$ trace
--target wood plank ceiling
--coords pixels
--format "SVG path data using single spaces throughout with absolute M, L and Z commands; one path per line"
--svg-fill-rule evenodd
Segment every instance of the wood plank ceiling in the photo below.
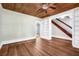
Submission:
M 3 8 L 7 9 L 18 12 L 31 15 L 34 16 L 42 18 L 46 17 L 60 13 L 65 11 L 79 6 L 79 3 L 49 3 L 49 6 L 53 7 L 54 6 L 57 8 L 55 9 L 48 8 L 47 11 L 47 13 L 44 11 L 39 12 L 39 10 L 42 6 L 42 3 L 2 3 Z

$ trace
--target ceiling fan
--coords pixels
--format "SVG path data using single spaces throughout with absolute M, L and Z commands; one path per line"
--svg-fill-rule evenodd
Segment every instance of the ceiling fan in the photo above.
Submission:
M 39 13 L 43 12 L 48 13 L 48 10 L 51 9 L 53 10 L 56 9 L 56 5 L 54 3 L 50 4 L 52 3 L 42 3 L 41 2 L 40 7 L 37 11 Z

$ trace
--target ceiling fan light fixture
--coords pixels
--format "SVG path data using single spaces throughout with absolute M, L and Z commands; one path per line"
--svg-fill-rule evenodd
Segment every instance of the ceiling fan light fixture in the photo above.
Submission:
M 42 7 L 43 9 L 47 10 L 48 8 L 48 4 L 43 4 Z

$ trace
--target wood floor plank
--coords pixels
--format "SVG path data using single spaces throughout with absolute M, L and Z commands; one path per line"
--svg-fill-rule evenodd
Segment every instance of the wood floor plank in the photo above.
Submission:
M 79 56 L 79 49 L 77 48 L 72 47 L 72 42 L 69 40 L 62 39 L 56 38 L 52 38 L 52 40 L 38 39 L 29 40 L 21 42 L 14 43 L 5 45 L 4 44 L 0 51 L 0 56 Z
M 27 46 L 27 47 L 29 51 L 30 51 L 32 55 L 41 56 L 41 52 L 40 54 L 39 52 L 33 45 L 29 47 L 28 43 Z
M 0 56 L 6 56 L 8 52 L 8 47 L 10 46 L 6 45 L 2 47 L 0 51 Z
M 45 48 L 47 48 L 47 50 L 49 50 L 50 53 L 51 55 L 54 55 L 54 56 L 57 55 L 58 56 L 60 54 L 60 55 L 66 55 L 63 51 L 61 51 L 54 47 L 50 46 L 50 43 L 46 43 L 46 45 L 47 45 Z M 44 40 L 44 43 L 46 40 Z M 53 53 L 55 53 L 53 54 Z M 48 47 L 47 46 L 48 46 Z
M 19 44 L 17 48 L 18 50 L 17 51 L 19 56 L 29 56 L 30 55 L 28 51 L 25 47 L 24 44 L 20 44 L 20 46 Z

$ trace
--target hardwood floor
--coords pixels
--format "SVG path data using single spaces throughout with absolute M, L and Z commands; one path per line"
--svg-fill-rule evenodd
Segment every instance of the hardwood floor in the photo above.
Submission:
M 71 42 L 72 41 L 60 39 L 54 38 L 51 39 L 53 40 L 48 40 L 50 41 L 43 39 L 35 39 L 21 42 L 15 43 L 4 45 L 0 51 L 0 56 L 79 56 L 79 49 L 75 48 L 72 47 Z

